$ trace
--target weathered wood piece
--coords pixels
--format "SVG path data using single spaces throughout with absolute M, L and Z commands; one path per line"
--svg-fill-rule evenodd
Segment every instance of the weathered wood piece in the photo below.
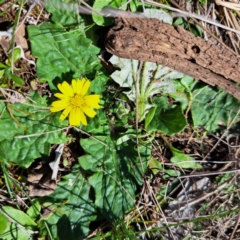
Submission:
M 144 18 L 115 18 L 115 26 L 111 28 L 107 35 L 105 44 L 107 51 L 115 55 L 123 58 L 134 59 L 153 62 L 169 67 L 178 71 L 184 73 L 213 86 L 217 85 L 240 100 L 240 88 L 230 81 L 232 80 L 240 84 L 240 58 L 229 51 L 225 49 L 222 49 L 202 39 L 179 27 L 176 28 L 169 24 L 160 21 L 156 19 Z

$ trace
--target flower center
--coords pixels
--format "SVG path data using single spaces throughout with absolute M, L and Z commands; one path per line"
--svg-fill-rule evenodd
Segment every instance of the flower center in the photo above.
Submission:
M 75 95 L 71 98 L 70 103 L 73 107 L 77 107 L 80 108 L 84 106 L 85 104 L 84 96 L 79 95 Z

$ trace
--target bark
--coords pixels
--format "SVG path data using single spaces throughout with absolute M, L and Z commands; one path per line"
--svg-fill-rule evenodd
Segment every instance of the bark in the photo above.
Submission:
M 174 28 L 171 24 L 164 23 L 156 19 L 144 18 L 115 18 L 115 26 L 111 28 L 107 35 L 105 44 L 107 51 L 119 57 L 154 62 L 171 68 L 195 78 L 213 86 L 218 86 L 220 87 L 240 100 L 240 88 L 233 83 L 232 80 L 240 84 L 240 57 L 223 48 L 221 48 L 202 39 L 179 27 Z

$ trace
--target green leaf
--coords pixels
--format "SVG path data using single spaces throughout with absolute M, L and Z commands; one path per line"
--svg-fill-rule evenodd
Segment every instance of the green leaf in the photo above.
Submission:
M 88 121 L 88 125 L 87 126 L 83 126 L 81 127 L 83 131 L 93 134 L 109 135 L 110 131 L 109 127 L 107 123 L 107 118 L 104 110 L 103 109 L 99 109 L 98 111 L 97 109 L 97 114 L 94 118 L 90 118 L 86 121 Z
M 91 80 L 90 91 L 90 92 L 94 92 L 96 94 L 102 94 L 106 87 L 106 84 L 109 78 L 109 77 L 105 72 L 104 74 L 104 69 L 99 69 L 101 70 L 98 70 L 92 82 Z
M 154 174 L 156 174 L 161 171 L 165 172 L 164 173 L 163 178 L 166 179 L 170 177 L 175 177 L 180 176 L 180 172 L 176 170 L 170 169 L 164 169 L 161 163 L 152 157 L 151 158 L 148 163 L 148 167 L 151 169 Z
M 11 219 L 15 222 L 28 229 L 35 230 L 33 229 L 37 226 L 36 224 L 28 215 L 21 211 L 12 207 L 8 206 L 3 206 L 2 209 L 9 217 Z
M 184 23 L 185 25 L 184 19 L 181 17 L 179 17 L 174 21 L 173 26 L 175 26 L 175 27 L 180 25 L 181 26 L 184 28 Z
M 4 228 L 4 232 L 0 231 L 0 239 L 9 240 L 27 240 L 32 239 L 33 232 L 32 231 L 36 230 L 36 228 L 37 224 L 27 215 L 23 212 L 17 209 L 13 208 L 9 206 L 5 206 L 0 209 L 9 217 L 7 218 L 0 213 L 0 228 Z M 2 218 L 5 217 L 5 219 Z M 7 225 L 6 223 L 7 220 Z
M 170 150 L 171 150 L 173 155 L 175 155 L 169 160 L 176 165 L 181 168 L 193 168 L 193 169 L 197 168 L 199 169 L 203 167 L 200 164 L 196 163 L 194 159 L 191 157 L 185 154 L 179 150 L 171 146 L 169 146 Z
M 151 158 L 148 163 L 148 167 L 152 170 L 153 174 L 156 174 L 163 169 L 162 164 L 158 161 L 152 157 Z
M 134 193 L 136 189 L 142 182 L 142 178 L 147 168 L 147 163 L 150 153 L 150 148 L 143 146 L 139 148 L 141 159 L 139 159 L 137 149 L 135 149 L 135 144 L 128 141 L 120 145 L 116 146 L 112 140 L 108 137 L 96 137 L 96 139 L 81 139 L 81 145 L 83 148 L 89 155 L 78 158 L 80 165 L 86 170 L 90 170 L 96 172 L 89 178 L 89 182 L 95 190 L 95 203 L 103 214 L 110 222 L 119 218 L 134 205 L 135 197 Z
M 31 207 L 29 209 L 28 207 L 27 213 L 29 217 L 32 217 L 30 218 L 36 220 L 39 215 L 40 215 L 41 211 L 41 204 L 37 201 L 33 200 L 35 201 Z
M 23 86 L 25 84 L 24 80 L 16 75 L 11 73 L 10 76 L 13 81 L 17 84 L 21 86 Z
M 7 227 L 8 221 L 7 217 L 5 217 L 1 212 L 0 215 L 0 234 L 1 234 L 5 231 Z
M 136 0 L 132 0 L 131 2 L 130 0 L 130 8 L 132 12 L 135 12 L 139 10 L 139 7 L 142 7 L 142 3 L 140 1 Z
M 19 226 L 13 223 L 9 222 L 8 223 L 7 227 L 4 233 L 0 234 L 0 239 L 3 240 L 26 240 L 33 239 L 32 235 L 33 235 L 32 233 L 28 231 L 23 228 L 19 228 Z
M 78 25 L 80 29 L 80 24 L 83 22 L 83 21 L 77 9 L 79 3 L 74 3 L 74 1 L 69 2 L 69 0 L 44 0 L 44 6 L 48 12 L 52 13 L 51 18 L 51 19 L 54 23 L 59 24 L 63 26 L 67 27 L 75 25 Z M 83 28 L 83 26 L 81 26 L 82 30 Z
M 99 162 L 97 158 L 94 158 L 90 155 L 86 155 L 79 157 L 78 161 L 81 166 L 84 170 L 87 170 L 93 172 L 97 172 L 99 166 L 100 166 Z
M 136 132 L 134 133 L 126 133 L 122 135 L 122 136 L 117 139 L 116 144 L 119 145 L 123 144 L 123 143 L 135 138 L 136 136 Z
M 95 0 L 93 6 L 94 10 L 99 11 L 103 9 L 104 7 L 109 6 L 113 7 L 114 8 L 119 8 L 120 6 L 124 6 L 124 7 L 120 9 L 124 10 L 126 9 L 126 5 L 124 5 L 126 2 L 126 0 Z M 112 24 L 113 23 L 112 19 L 104 17 L 99 14 L 97 14 L 93 12 L 92 16 L 93 20 L 97 25 L 102 26 L 107 26 Z
M 111 76 L 114 81 L 118 83 L 121 87 L 126 88 L 130 88 L 130 91 L 124 92 L 130 100 L 138 104 L 138 120 L 139 122 L 143 121 L 149 110 L 155 106 L 149 102 L 149 99 L 153 96 L 160 93 L 166 93 L 175 92 L 175 87 L 171 79 L 180 78 L 184 75 L 167 67 L 162 66 L 151 62 L 146 62 L 143 64 L 143 68 L 140 69 L 141 64 L 138 60 L 122 59 L 113 55 L 109 61 L 115 66 L 117 66 L 121 70 L 116 70 Z M 135 86 L 136 78 L 139 74 L 141 77 L 138 81 L 139 85 Z M 136 86 L 137 90 L 138 96 L 136 96 Z M 137 73 L 141 72 L 141 74 Z
M 17 209 L 13 208 L 9 206 L 5 206 L 0 209 L 9 217 L 7 218 L 3 215 L 0 212 L 0 239 L 9 240 L 15 239 L 20 240 L 25 240 L 32 239 L 32 232 L 28 231 L 30 230 L 35 230 L 35 229 L 37 225 L 30 217 L 23 212 Z
M 180 103 L 181 104 L 181 108 L 183 112 L 187 107 L 189 103 L 190 100 L 188 98 L 188 94 L 184 92 L 183 92 L 175 91 L 177 92 L 169 93 L 169 94 L 175 101 Z
M 93 20 L 97 25 L 102 26 L 106 26 L 111 24 L 112 22 L 112 20 L 104 17 L 98 14 L 93 13 L 92 16 Z M 95 0 L 93 6 L 94 10 L 99 11 L 106 6 L 111 5 L 109 4 L 113 1 L 111 0 Z
M 113 171 L 108 173 L 108 175 L 103 172 L 99 172 L 95 174 L 91 177 L 89 179 L 90 184 L 93 186 L 96 195 L 96 199 L 95 203 L 100 209 L 103 215 L 110 221 L 115 220 L 119 218 L 134 205 L 134 196 L 135 186 L 132 186 L 131 182 L 127 179 L 122 178 L 120 182 L 120 177 L 117 172 Z
M 202 39 L 203 31 L 202 33 L 202 28 L 194 24 L 190 24 L 189 27 L 190 32 L 192 32 L 193 33 L 195 37 L 201 37 Z
M 39 26 L 29 26 L 28 31 L 31 44 L 32 50 L 33 55 L 38 58 L 37 65 L 37 74 L 41 81 L 48 81 L 51 89 L 56 89 L 57 77 L 61 79 L 64 75 L 66 80 L 70 80 L 73 78 L 77 79 L 96 70 L 100 62 L 96 55 L 99 51 L 99 49 L 91 44 L 91 41 L 84 36 L 80 31 L 74 30 L 68 32 L 61 26 L 49 23 L 44 23 Z M 55 85 L 51 82 L 55 78 Z
M 2 78 L 2 76 L 3 76 L 5 71 L 4 70 L 0 70 L 0 78 Z
M 192 94 L 193 98 L 191 106 L 191 110 L 194 126 L 203 126 L 206 130 L 210 132 L 214 132 L 220 128 L 226 128 L 236 115 L 238 111 L 239 107 L 240 101 L 236 99 L 229 94 L 221 90 L 217 90 L 216 88 L 212 88 L 208 86 L 206 86 L 199 88 L 199 83 L 195 88 Z M 239 116 L 234 120 L 239 120 L 240 118 Z
M 157 107 L 155 115 L 152 120 L 148 126 L 147 130 L 150 131 L 160 131 L 166 134 L 171 136 L 177 133 L 182 131 L 185 127 L 187 123 L 187 122 L 181 108 L 181 106 L 177 106 L 175 105 L 169 106 L 168 103 L 167 97 L 163 96 L 160 98 L 155 98 L 154 101 Z
M 80 172 L 75 172 L 64 176 L 62 180 L 58 184 L 57 188 L 54 193 L 48 196 L 47 201 L 43 204 L 52 210 L 52 211 L 46 220 L 42 219 L 42 221 L 46 221 L 53 236 L 53 239 L 59 239 L 63 240 L 70 239 L 83 239 L 88 235 L 90 222 L 96 220 L 96 212 L 92 200 L 90 200 L 90 186 L 89 184 Z M 43 235 L 47 234 L 44 229 Z
M 148 127 L 148 126 L 152 120 L 156 112 L 157 108 L 157 107 L 155 104 L 154 107 L 150 109 L 148 113 L 146 114 L 145 123 L 145 129 L 149 128 Z
M 18 60 L 20 59 L 21 55 L 21 49 L 19 48 L 14 48 L 13 57 L 13 63 L 14 63 Z M 8 58 L 11 63 L 12 61 L 12 51 L 10 51 L 9 56 Z
M 8 67 L 4 64 L 0 62 L 0 68 L 6 69 L 4 68 Z
M 189 86 L 196 82 L 193 78 L 186 75 L 179 81 L 179 80 L 174 81 L 174 84 L 176 88 L 176 92 L 169 93 L 169 94 L 173 99 L 181 104 L 181 106 L 182 110 L 185 110 L 190 104 L 192 98 L 192 94 L 190 89 Z
M 38 94 L 33 92 L 29 97 L 33 100 L 23 104 L 18 103 L 14 104 L 6 104 L 2 102 L 0 104 L 0 111 L 2 115 L 0 119 L 0 158 L 6 162 L 14 162 L 23 167 L 28 167 L 35 159 L 40 157 L 44 154 L 48 156 L 51 144 L 59 144 L 67 141 L 64 132 L 60 130 L 62 126 L 67 126 L 67 121 L 60 121 L 59 114 L 52 113 L 46 108 L 47 104 L 45 99 L 41 98 Z M 33 105 L 34 100 L 35 104 Z
M 11 67 L 7 67 L 6 69 L 5 67 L 4 74 L 4 79 L 11 79 Z

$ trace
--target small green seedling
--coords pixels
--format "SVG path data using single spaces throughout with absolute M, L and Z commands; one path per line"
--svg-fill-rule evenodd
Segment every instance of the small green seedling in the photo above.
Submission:
M 0 63 L 0 83 L 3 88 L 6 83 L 7 83 L 7 80 L 11 80 L 15 83 L 22 86 L 23 84 L 24 86 L 24 80 L 12 72 L 12 67 L 11 65 L 15 63 L 15 62 L 21 58 L 21 49 L 17 47 L 13 49 L 13 55 L 11 51 L 9 54 L 9 55 L 8 59 L 7 59 L 5 64 L 1 62 Z

